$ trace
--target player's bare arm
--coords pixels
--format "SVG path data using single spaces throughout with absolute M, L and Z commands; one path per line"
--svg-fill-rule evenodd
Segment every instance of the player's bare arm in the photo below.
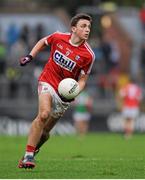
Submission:
M 20 61 L 20 65 L 23 66 L 24 66 L 33 60 L 34 57 L 42 50 L 47 46 L 46 42 L 46 38 L 42 38 L 42 39 L 38 41 L 31 51 L 27 56 L 21 58 Z
M 88 77 L 88 75 L 86 75 L 82 74 L 79 79 L 78 84 L 79 82 L 80 92 L 78 93 L 81 93 L 85 87 Z
M 34 57 L 47 46 L 45 42 L 46 42 L 46 38 L 42 38 L 42 39 L 38 41 L 31 51 L 30 54 L 33 58 Z

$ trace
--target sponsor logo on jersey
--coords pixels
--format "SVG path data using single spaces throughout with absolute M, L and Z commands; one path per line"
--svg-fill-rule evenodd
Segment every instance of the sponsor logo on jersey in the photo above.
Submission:
M 76 64 L 77 63 L 73 61 L 63 54 L 57 50 L 54 52 L 53 58 L 56 63 L 57 64 L 65 69 L 69 71 L 72 71 L 74 68 Z
M 68 56 L 70 53 L 68 50 L 65 55 Z

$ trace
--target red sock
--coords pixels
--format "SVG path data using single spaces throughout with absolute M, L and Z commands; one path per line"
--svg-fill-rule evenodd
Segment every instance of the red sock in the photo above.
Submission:
M 26 147 L 26 151 L 29 152 L 35 152 L 35 147 L 30 145 L 27 145 Z

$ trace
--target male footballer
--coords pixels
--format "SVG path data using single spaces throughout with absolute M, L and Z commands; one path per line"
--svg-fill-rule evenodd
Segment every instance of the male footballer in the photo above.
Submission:
M 93 64 L 95 57 L 93 52 L 91 48 L 87 42 L 86 42 L 89 37 L 90 32 L 91 28 L 92 19 L 89 15 L 85 14 L 77 14 L 71 19 L 70 28 L 71 29 L 70 33 L 64 33 L 56 32 L 50 35 L 39 40 L 28 55 L 20 59 L 20 65 L 24 66 L 32 61 L 36 56 L 39 52 L 47 46 L 51 47 L 50 55 L 46 64 L 38 80 L 38 103 L 39 101 L 38 113 L 36 117 L 33 121 L 31 125 L 27 143 L 26 148 L 25 154 L 19 162 L 18 167 L 21 168 L 34 168 L 35 164 L 34 157 L 39 150 L 42 145 L 48 140 L 50 131 L 56 123 L 65 112 L 69 106 L 72 100 L 68 100 L 60 96 L 58 92 L 58 86 L 59 82 L 65 78 L 73 78 L 79 83 L 80 93 L 84 88 Z

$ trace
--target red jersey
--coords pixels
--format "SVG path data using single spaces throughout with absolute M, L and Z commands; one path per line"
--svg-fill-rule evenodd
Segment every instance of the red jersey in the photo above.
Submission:
M 39 78 L 39 81 L 43 81 L 49 83 L 57 92 L 59 82 L 65 78 L 72 78 L 76 80 L 79 78 L 80 74 L 89 74 L 91 70 L 93 62 L 95 57 L 93 52 L 87 42 L 85 42 L 78 46 L 73 45 L 70 41 L 71 35 L 71 33 L 61 33 L 57 32 L 52 34 L 47 37 L 45 43 L 51 47 L 50 56 L 47 63 L 44 68 L 44 69 Z
M 120 94 L 122 98 L 123 96 L 124 100 L 123 106 L 132 107 L 139 107 L 140 101 L 142 97 L 142 92 L 140 87 L 134 84 L 130 84 L 132 83 L 129 84 L 120 90 Z

